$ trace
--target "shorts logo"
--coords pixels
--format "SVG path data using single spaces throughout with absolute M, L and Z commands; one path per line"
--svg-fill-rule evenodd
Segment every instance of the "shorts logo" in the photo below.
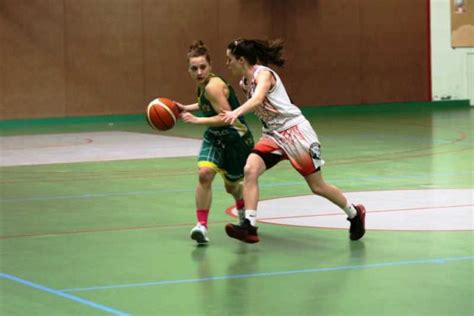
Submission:
M 320 144 L 318 143 L 314 143 L 310 145 L 310 154 L 313 159 L 321 160 L 321 155 Z

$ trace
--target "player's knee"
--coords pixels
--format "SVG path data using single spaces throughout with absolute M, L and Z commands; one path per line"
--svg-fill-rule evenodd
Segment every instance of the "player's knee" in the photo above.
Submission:
M 212 169 L 208 168 L 200 168 L 198 172 L 199 182 L 200 184 L 205 185 L 209 185 L 212 183 L 215 173 Z
M 324 185 L 314 184 L 310 186 L 312 193 L 317 195 L 324 196 Z
M 256 180 L 258 177 L 259 173 L 259 169 L 257 165 L 247 163 L 244 168 L 244 174 L 245 180 Z

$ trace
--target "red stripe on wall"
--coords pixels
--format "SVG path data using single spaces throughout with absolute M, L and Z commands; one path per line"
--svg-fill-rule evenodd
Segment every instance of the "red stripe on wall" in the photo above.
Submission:
M 430 10 L 430 1 L 432 0 L 426 0 L 426 11 L 427 17 L 426 17 L 427 47 L 427 80 L 428 84 L 427 91 L 427 97 L 428 101 L 432 101 L 432 82 L 431 61 L 431 27 L 430 23 L 431 19 Z

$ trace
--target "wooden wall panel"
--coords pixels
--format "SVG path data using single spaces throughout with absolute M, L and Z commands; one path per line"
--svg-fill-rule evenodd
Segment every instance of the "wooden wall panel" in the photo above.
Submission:
M 66 30 L 67 105 L 67 115 L 92 115 L 134 113 L 139 109 L 144 99 L 142 4 L 140 0 L 65 0 Z
M 151 99 L 158 96 L 170 97 L 185 103 L 195 101 L 194 85 L 187 71 L 186 51 L 194 39 L 203 39 L 211 50 L 214 70 L 236 85 L 239 78 L 233 78 L 225 65 L 225 48 L 229 42 L 237 37 L 254 38 L 283 38 L 286 42 L 287 65 L 279 71 L 291 96 L 298 105 L 327 105 L 429 100 L 429 56 L 426 0 L 367 0 L 361 1 L 343 0 L 333 1 L 311 0 L 199 0 L 0 0 L 0 119 L 110 114 L 141 113 Z
M 144 70 L 146 103 L 152 99 L 159 96 L 172 98 L 186 104 L 195 102 L 195 86 L 187 71 L 187 52 L 189 47 L 194 40 L 203 40 L 210 50 L 213 58 L 217 51 L 218 27 L 217 4 L 218 0 L 204 0 L 200 1 L 188 0 L 175 1 L 171 0 L 144 0 Z
M 66 115 L 65 102 L 64 47 L 64 18 L 62 2 L 54 0 L 0 0 L 0 45 L 1 49 L 0 70 L 1 100 L 0 119 L 29 118 L 52 116 L 62 116 Z
M 222 76 L 236 86 L 238 79 L 232 77 L 225 64 L 225 48 L 231 39 L 242 36 L 249 37 L 267 37 L 271 29 L 271 1 L 209 0 L 196 1 L 192 0 L 183 0 L 178 2 L 173 0 L 162 1 L 150 0 L 144 0 L 144 48 L 146 95 L 147 100 L 160 96 L 169 97 L 186 103 L 195 101 L 195 86 L 187 71 L 187 61 L 186 56 L 188 48 L 193 41 L 199 39 L 203 40 L 209 48 L 212 59 L 213 71 Z
M 300 105 L 350 104 L 359 99 L 361 94 L 360 87 L 360 28 L 359 3 L 351 0 L 327 1 L 300 0 L 283 3 L 275 14 L 277 21 L 284 20 L 284 28 L 275 31 L 275 36 L 283 38 L 286 43 L 286 52 L 287 64 L 281 72 L 282 76 L 294 102 Z
M 429 100 L 429 55 L 426 8 L 426 0 L 387 0 L 383 1 L 371 0 L 356 2 L 350 0 L 330 1 L 297 0 L 289 2 L 280 2 L 278 11 L 274 16 L 276 21 L 282 19 L 286 25 L 273 34 L 286 40 L 286 49 L 287 65 L 281 72 L 284 79 L 289 78 L 286 82 L 287 87 L 295 102 L 301 105 L 331 105 L 394 102 Z
M 362 49 L 361 60 L 362 70 L 361 74 L 363 97 L 360 103 L 398 102 L 409 101 L 429 101 L 429 74 L 428 70 L 430 66 L 428 60 L 429 51 L 428 42 L 426 0 L 367 0 L 361 2 L 361 43 Z
M 7 109 L 4 100 L 5 93 L 4 91 L 5 87 L 4 84 L 4 78 L 6 74 L 6 57 L 7 59 L 4 49 L 5 45 L 6 47 L 7 29 L 10 28 L 6 20 L 6 17 L 1 13 L 5 11 L 5 4 L 3 0 L 0 0 L 0 119 L 6 118 L 6 113 Z
M 234 77 L 225 64 L 226 58 L 225 52 L 228 45 L 231 41 L 240 38 L 249 38 L 247 39 L 258 38 L 269 39 L 273 38 L 273 17 L 274 7 L 281 1 L 263 0 L 259 1 L 247 0 L 221 0 L 219 3 L 219 9 L 218 13 L 219 19 L 219 27 L 218 31 L 219 35 L 218 44 L 214 68 L 233 85 L 241 101 L 245 101 L 245 98 L 238 85 L 240 78 Z

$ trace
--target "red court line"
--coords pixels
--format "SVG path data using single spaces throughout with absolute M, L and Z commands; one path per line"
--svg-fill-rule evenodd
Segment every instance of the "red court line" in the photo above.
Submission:
M 468 205 L 459 205 L 427 207 L 406 208 L 402 209 L 391 209 L 372 211 L 368 211 L 366 212 L 372 214 L 379 213 L 399 212 L 408 211 L 428 211 L 433 209 L 437 209 L 444 208 L 444 209 L 451 208 L 473 206 L 472 204 Z M 280 219 L 284 219 L 301 218 L 310 217 L 333 216 L 337 216 L 346 215 L 342 211 L 337 213 L 328 213 L 309 215 L 286 216 L 278 217 L 273 217 L 259 218 L 258 221 L 273 220 Z
M 312 228 L 324 229 L 333 230 L 342 230 L 347 229 L 342 227 L 331 227 L 311 225 L 291 224 L 281 223 L 265 222 L 265 220 L 282 219 L 305 217 L 330 216 L 337 216 L 344 215 L 344 213 L 329 213 L 325 214 L 311 215 L 295 216 L 281 217 L 267 218 L 259 219 L 258 222 L 266 223 L 266 224 L 289 227 Z M 425 232 L 429 233 L 434 232 L 471 232 L 472 229 L 426 229 L 389 229 L 385 228 L 383 229 L 379 229 L 371 228 L 370 231 L 378 231 L 401 232 Z M 444 208 L 447 209 L 458 207 L 474 206 L 471 204 L 466 205 L 460 205 L 444 206 L 434 207 L 416 208 L 396 209 L 376 211 L 367 211 L 367 213 L 375 214 L 376 213 L 401 212 L 404 211 L 428 211 L 432 209 Z M 231 208 L 228 214 L 230 213 Z
M 86 229 L 70 231 L 24 234 L 0 236 L 0 240 L 9 239 L 31 237 L 37 237 L 58 236 L 76 234 L 108 232 L 130 231 L 134 230 L 157 229 L 163 229 L 181 227 L 191 227 L 196 224 L 194 223 L 169 224 L 161 225 L 160 224 L 154 225 L 123 227 L 99 229 Z M 433 207 L 417 208 L 394 209 L 375 211 L 369 211 L 366 213 L 381 213 L 407 211 L 423 211 L 441 208 L 450 208 L 472 206 L 472 204 L 468 205 L 457 205 Z M 309 217 L 332 216 L 337 216 L 344 215 L 339 212 L 337 213 L 330 213 L 310 215 L 275 217 L 262 218 L 257 221 L 262 222 L 266 220 L 284 219 L 293 218 Z M 212 221 L 208 224 L 223 224 L 229 221 Z M 226 213 L 234 217 L 235 217 L 231 212 L 233 207 L 226 209 Z M 312 227 L 310 226 L 291 225 L 291 226 L 302 227 Z M 289 226 L 285 224 L 271 223 L 271 224 Z M 323 227 L 315 227 L 318 228 L 325 228 Z

